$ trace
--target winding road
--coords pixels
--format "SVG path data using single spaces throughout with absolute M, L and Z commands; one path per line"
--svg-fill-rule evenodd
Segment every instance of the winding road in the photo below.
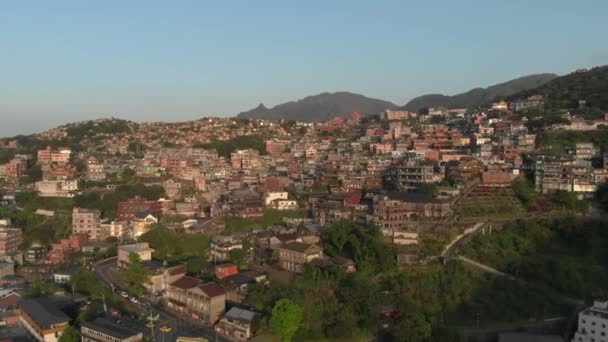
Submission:
M 199 337 L 203 337 L 211 341 L 218 341 L 227 342 L 232 340 L 217 334 L 213 328 L 196 324 L 188 319 L 174 314 L 162 308 L 155 307 L 148 301 L 142 299 L 141 303 L 146 307 L 145 312 L 151 312 L 154 316 L 158 315 L 158 321 L 155 328 L 154 336 L 159 341 L 168 342 L 175 341 L 180 336 Z M 116 267 L 117 257 L 113 257 L 96 263 L 94 266 L 94 272 L 99 279 L 113 289 L 119 289 L 118 282 L 113 277 L 111 271 Z M 161 325 L 171 327 L 171 332 L 163 334 L 160 330 Z M 149 333 L 150 329 L 145 327 L 144 322 L 138 322 L 140 329 L 145 329 L 145 333 Z

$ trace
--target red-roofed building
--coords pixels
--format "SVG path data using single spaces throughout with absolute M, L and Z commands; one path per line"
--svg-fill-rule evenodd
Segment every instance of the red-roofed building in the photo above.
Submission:
M 148 200 L 140 198 L 134 198 L 126 201 L 119 202 L 117 210 L 117 217 L 119 221 L 128 221 L 132 220 L 136 218 L 137 214 L 144 212 L 149 212 L 155 217 L 159 218 L 162 216 L 163 206 L 162 202 L 158 201 Z
M 224 279 L 224 278 L 238 273 L 238 268 L 236 265 L 232 264 L 222 264 L 220 265 L 216 265 L 215 268 L 215 274 L 218 279 Z
M 166 290 L 164 299 L 169 309 L 180 314 L 186 315 L 194 319 L 210 324 L 217 322 L 221 314 L 225 309 L 226 294 L 224 289 L 215 283 L 210 283 L 202 284 L 201 280 L 193 277 L 185 276 L 168 285 Z
M 73 252 L 77 252 L 81 250 L 83 246 L 88 245 L 89 241 L 87 234 L 73 234 L 65 239 L 60 240 L 60 242 L 52 244 L 51 250 L 47 256 L 47 262 L 51 264 L 58 264 L 65 263 L 69 257 Z

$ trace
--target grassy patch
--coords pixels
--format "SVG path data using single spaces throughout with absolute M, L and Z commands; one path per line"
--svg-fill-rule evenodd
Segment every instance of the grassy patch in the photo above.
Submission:
M 226 233 L 230 234 L 235 233 L 245 233 L 257 230 L 265 230 L 268 226 L 282 223 L 282 219 L 285 217 L 306 217 L 306 213 L 299 211 L 280 211 L 269 209 L 265 209 L 263 218 L 251 219 L 247 219 L 229 216 L 225 218 L 226 228 Z

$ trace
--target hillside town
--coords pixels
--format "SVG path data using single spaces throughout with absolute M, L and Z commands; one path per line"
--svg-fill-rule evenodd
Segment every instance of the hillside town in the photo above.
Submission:
M 61 335 L 75 334 L 85 341 L 215 341 L 266 341 L 280 304 L 289 289 L 299 285 L 304 292 L 312 280 L 322 282 L 371 279 L 367 287 L 387 286 L 363 315 L 373 337 L 392 331 L 411 309 L 385 297 L 397 292 L 395 274 L 434 272 L 472 274 L 506 278 L 525 287 L 538 280 L 519 268 L 502 268 L 489 257 L 475 258 L 503 224 L 518 224 L 527 219 L 556 220 L 601 216 L 603 210 L 595 200 L 608 180 L 608 153 L 605 138 L 608 113 L 589 121 L 583 100 L 576 109 L 558 111 L 553 122 L 535 114 L 545 105 L 543 95 L 535 94 L 474 108 L 453 109 L 434 107 L 415 111 L 388 109 L 380 113 L 355 112 L 323 122 L 227 118 L 210 118 L 178 123 L 137 123 L 113 118 L 74 123 L 33 135 L 2 139 L 0 234 L 0 336 L 29 338 L 39 341 L 61 341 Z M 598 277 L 581 292 L 562 287 L 547 291 L 542 313 L 520 311 L 513 321 L 580 315 L 580 322 L 571 329 L 572 341 L 606 341 L 607 303 L 599 296 L 607 278 Z M 479 313 L 496 304 L 479 299 L 474 309 L 466 308 L 471 324 L 479 326 Z M 330 314 L 312 315 L 305 306 L 304 315 L 311 325 Z M 481 342 L 486 337 L 482 331 L 458 333 Z M 503 340 L 511 332 L 491 330 Z M 338 319 L 330 328 L 342 328 Z M 552 305 L 566 297 L 564 305 Z M 301 339 L 317 340 L 316 334 Z

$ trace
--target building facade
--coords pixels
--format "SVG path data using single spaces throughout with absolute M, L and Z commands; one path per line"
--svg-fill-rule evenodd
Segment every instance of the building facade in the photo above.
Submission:
M 608 301 L 595 301 L 592 307 L 585 309 L 579 313 L 578 324 L 578 328 L 571 342 L 608 342 Z

